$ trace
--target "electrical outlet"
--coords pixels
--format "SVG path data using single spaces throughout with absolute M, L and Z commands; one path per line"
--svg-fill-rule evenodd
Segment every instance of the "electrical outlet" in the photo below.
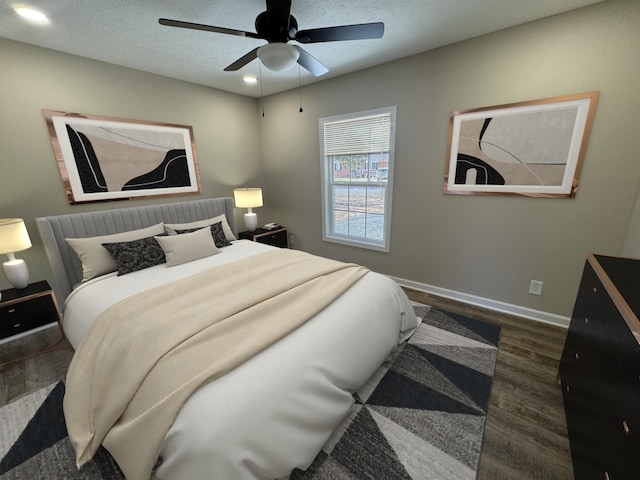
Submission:
M 544 282 L 535 280 L 531 280 L 529 290 L 529 294 L 541 296 L 542 295 L 543 285 Z
M 288 236 L 288 242 L 290 246 L 296 245 L 295 244 L 295 238 L 294 234 L 290 233 Z

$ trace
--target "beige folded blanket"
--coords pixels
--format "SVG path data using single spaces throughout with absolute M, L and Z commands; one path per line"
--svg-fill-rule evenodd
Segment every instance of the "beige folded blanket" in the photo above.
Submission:
M 189 396 L 202 385 L 223 375 L 283 337 L 311 318 L 344 292 L 367 272 L 365 268 L 282 248 L 207 270 L 187 278 L 143 292 L 113 305 L 96 319 L 72 360 L 67 377 L 64 410 L 70 438 L 75 449 L 79 467 L 91 459 L 102 443 L 110 451 L 129 480 L 149 479 L 162 442 L 176 415 Z

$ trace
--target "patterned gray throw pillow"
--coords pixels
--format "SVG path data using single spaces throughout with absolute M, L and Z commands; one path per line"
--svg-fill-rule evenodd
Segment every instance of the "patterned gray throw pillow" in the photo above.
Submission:
M 118 275 L 122 275 L 154 266 L 166 262 L 164 251 L 153 237 L 148 237 L 142 239 L 126 242 L 103 243 L 102 246 L 108 250 L 118 267 Z
M 231 242 L 227 240 L 222 227 L 222 222 L 218 222 L 211 225 L 211 230 L 213 239 L 216 247 L 220 248 L 231 245 Z M 182 230 L 176 230 L 177 234 L 191 233 L 204 227 L 199 227 L 201 228 L 197 228 Z

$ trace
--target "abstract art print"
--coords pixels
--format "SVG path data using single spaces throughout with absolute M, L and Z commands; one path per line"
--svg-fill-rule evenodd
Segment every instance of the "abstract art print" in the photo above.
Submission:
M 180 195 L 201 192 L 192 127 L 186 126 L 44 110 L 44 115 L 69 204 L 89 202 L 127 199 L 161 195 Z
M 599 92 L 586 93 L 463 111 L 453 112 L 450 119 L 449 146 L 444 186 L 444 192 L 448 194 L 495 194 L 571 198 L 577 193 L 578 180 L 598 98 Z

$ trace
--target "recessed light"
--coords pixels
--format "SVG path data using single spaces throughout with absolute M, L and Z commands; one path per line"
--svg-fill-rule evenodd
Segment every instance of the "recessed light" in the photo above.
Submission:
M 243 77 L 243 81 L 248 84 L 250 84 L 252 85 L 257 83 L 258 81 L 257 77 L 253 75 L 246 75 Z
M 30 21 L 43 24 L 49 23 L 49 20 L 45 14 L 37 10 L 31 8 L 25 7 L 14 7 L 14 10 L 17 14 Z

